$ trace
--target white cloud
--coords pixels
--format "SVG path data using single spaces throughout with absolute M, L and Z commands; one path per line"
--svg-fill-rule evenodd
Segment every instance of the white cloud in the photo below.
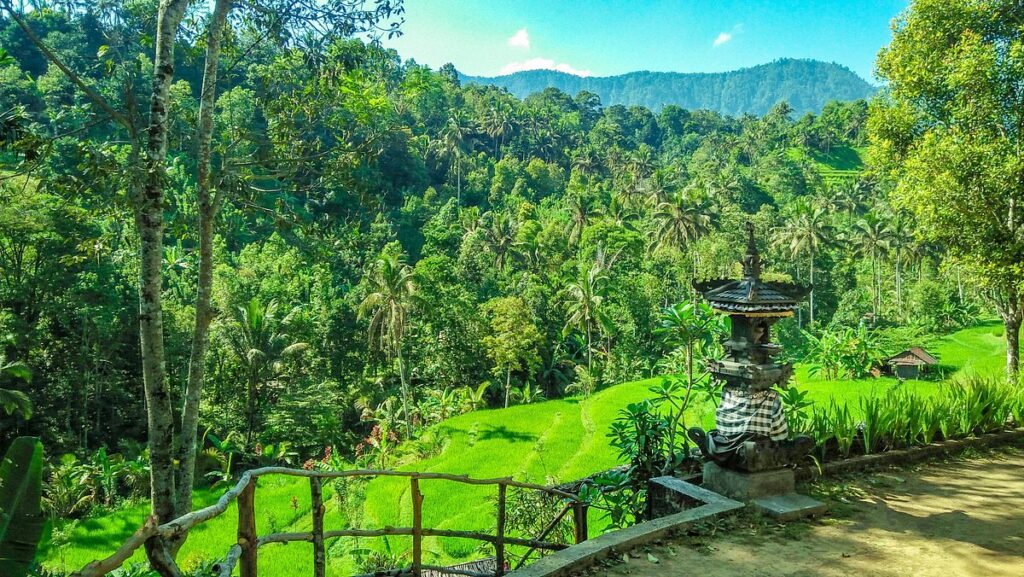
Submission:
M 566 63 L 557 63 L 551 59 L 538 57 L 518 62 L 512 62 L 506 65 L 501 69 L 500 74 L 505 75 L 517 72 L 531 70 L 554 70 L 578 76 L 584 77 L 591 76 L 592 72 L 588 70 L 579 70 Z
M 517 31 L 514 35 L 509 38 L 507 42 L 509 46 L 517 48 L 529 49 L 530 45 L 530 40 L 526 27 Z
M 723 45 L 733 40 L 734 36 L 742 32 L 743 30 L 743 23 L 736 23 L 730 31 L 726 31 L 720 32 L 718 36 L 713 41 L 713 46 L 716 47 Z

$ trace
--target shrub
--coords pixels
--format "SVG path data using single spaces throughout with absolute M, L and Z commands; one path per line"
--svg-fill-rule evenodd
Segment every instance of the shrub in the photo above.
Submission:
M 868 375 L 872 369 L 880 363 L 884 356 L 878 334 L 874 331 L 870 330 L 862 323 L 856 328 L 842 328 L 826 329 L 820 336 L 804 331 L 808 343 L 807 360 L 812 375 L 823 374 L 824 378 L 830 380 L 841 378 L 860 378 Z
M 860 414 L 858 419 L 846 405 L 841 405 L 832 400 L 826 407 L 814 406 L 808 417 L 797 417 L 795 431 L 804 428 L 815 440 L 819 458 L 824 459 L 830 455 L 848 458 L 857 446 L 865 454 L 927 444 L 936 441 L 989 433 L 1024 424 L 1024 389 L 1000 378 L 974 375 L 945 382 L 933 397 L 926 399 L 898 385 L 884 393 L 861 398 L 858 407 Z M 794 414 L 803 403 L 800 395 L 789 394 L 781 397 L 788 415 Z

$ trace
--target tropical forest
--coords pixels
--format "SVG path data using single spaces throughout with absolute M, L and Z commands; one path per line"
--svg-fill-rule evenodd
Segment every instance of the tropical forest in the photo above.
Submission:
M 601 574 L 755 574 L 740 561 L 763 551 L 748 541 L 817 539 L 845 565 L 799 565 L 807 552 L 779 553 L 779 569 L 762 574 L 1018 575 L 1024 517 L 1024 388 L 1019 359 L 1024 300 L 1024 8 L 1018 0 L 911 0 L 884 14 L 868 82 L 841 64 L 770 55 L 720 76 L 642 72 L 605 78 L 549 65 L 503 75 L 444 62 L 419 63 L 401 42 L 444 42 L 416 27 L 433 4 L 412 0 L 0 0 L 0 455 L 0 577 L 581 575 L 601 545 Z M 871 491 L 941 511 L 1005 511 L 948 551 L 965 565 L 938 574 L 836 541 L 843 524 L 874 524 Z M 780 474 L 798 482 L 784 494 L 825 504 L 801 521 L 739 490 Z M 1010 502 L 928 502 L 963 488 L 952 482 L 972 477 L 1008 483 Z M 706 41 L 716 51 L 748 39 L 749 23 Z M 942 549 L 943 530 L 912 526 L 921 543 Z M 499 48 L 533 51 L 523 29 Z M 713 520 L 692 520 L 698 502 L 714 509 Z

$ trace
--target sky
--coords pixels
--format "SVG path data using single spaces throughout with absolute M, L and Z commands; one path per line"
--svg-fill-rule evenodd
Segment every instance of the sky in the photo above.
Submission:
M 908 5 L 907 0 L 746 0 L 589 0 L 405 0 L 406 20 L 401 37 L 383 42 L 404 57 L 437 68 L 450 61 L 462 74 L 492 76 L 528 69 L 549 68 L 585 76 L 609 76 L 637 70 L 684 72 L 718 72 L 757 65 L 785 57 L 815 59 L 843 64 L 873 83 L 876 53 L 891 40 L 890 21 Z

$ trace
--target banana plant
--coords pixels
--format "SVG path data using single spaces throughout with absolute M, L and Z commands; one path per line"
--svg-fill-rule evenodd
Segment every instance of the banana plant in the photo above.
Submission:
M 222 484 L 231 483 L 234 457 L 242 453 L 242 447 L 235 442 L 237 435 L 233 430 L 222 440 L 207 430 L 204 434 L 204 445 L 207 441 L 211 445 L 202 452 L 217 461 L 223 470 L 218 471 L 211 471 L 206 475 L 214 480 L 211 487 L 216 487 Z
M 45 527 L 45 518 L 41 510 L 42 460 L 42 445 L 36 437 L 19 437 L 12 443 L 0 465 L 0 575 L 7 577 L 22 577 L 27 575 L 36 555 L 37 549 Z

